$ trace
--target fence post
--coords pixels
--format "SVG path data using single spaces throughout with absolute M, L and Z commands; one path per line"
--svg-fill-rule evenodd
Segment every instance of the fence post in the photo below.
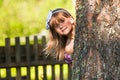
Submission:
M 17 37 L 15 39 L 15 49 L 16 53 L 15 51 L 16 55 L 15 58 L 16 56 L 16 62 L 19 66 L 20 62 L 20 39 L 21 38 Z M 18 66 L 15 68 L 17 69 L 17 73 L 16 80 L 21 80 L 21 76 L 20 67 Z
M 60 80 L 63 80 L 63 64 L 60 64 Z
M 42 43 L 43 49 L 45 47 L 46 43 L 46 37 L 44 36 L 42 36 Z
M 43 80 L 47 80 L 47 75 L 46 72 L 47 74 L 46 65 L 43 65 Z
M 35 61 L 36 64 L 38 61 L 38 40 L 37 36 L 34 36 L 34 47 L 33 45 L 34 49 Z M 36 77 L 35 75 L 35 80 L 38 80 L 38 67 L 39 66 L 35 65 L 35 73 Z
M 6 38 L 5 41 L 5 55 L 6 63 L 8 66 L 6 69 L 7 72 L 5 73 L 7 74 L 6 79 L 9 80 L 10 80 L 11 76 L 9 75 L 11 74 L 10 71 L 10 67 L 9 66 L 11 62 L 10 49 L 10 38 Z
M 25 45 L 26 49 L 26 54 L 27 66 L 27 80 L 30 80 L 30 46 L 29 41 L 29 37 L 26 37 L 26 47 Z
M 55 66 L 56 65 L 52 64 L 52 80 L 55 80 Z
M 71 77 L 72 76 L 71 73 L 72 75 L 71 65 L 68 64 L 68 80 L 72 80 Z

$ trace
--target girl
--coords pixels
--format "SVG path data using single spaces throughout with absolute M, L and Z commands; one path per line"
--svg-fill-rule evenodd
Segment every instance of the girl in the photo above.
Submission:
M 50 34 L 49 32 L 50 37 L 49 35 L 49 40 L 45 49 L 46 53 L 47 54 L 51 54 L 55 56 L 55 58 L 57 58 L 59 60 L 64 60 L 68 63 L 71 63 L 72 61 L 71 56 L 69 56 L 73 53 L 74 37 L 75 27 L 75 23 L 74 19 L 70 13 L 66 10 L 62 8 L 57 8 L 57 9 L 50 11 L 49 11 L 46 23 L 46 28 L 49 29 Z

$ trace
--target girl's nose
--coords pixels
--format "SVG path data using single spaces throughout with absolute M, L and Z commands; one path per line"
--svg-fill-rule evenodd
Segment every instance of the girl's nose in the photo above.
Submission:
M 61 30 L 63 26 L 61 25 L 59 27 Z

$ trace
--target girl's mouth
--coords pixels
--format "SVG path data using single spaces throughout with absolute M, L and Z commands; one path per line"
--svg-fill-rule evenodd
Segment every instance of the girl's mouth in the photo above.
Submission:
M 62 29 L 62 32 L 64 32 L 67 28 L 66 27 Z

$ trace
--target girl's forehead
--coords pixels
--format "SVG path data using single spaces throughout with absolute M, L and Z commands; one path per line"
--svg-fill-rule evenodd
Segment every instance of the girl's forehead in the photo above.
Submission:
M 55 26 L 59 25 L 61 19 L 62 21 L 62 18 L 60 17 L 56 17 L 58 18 L 53 17 L 50 22 L 51 27 L 55 27 Z
M 58 14 L 53 14 L 52 18 L 53 17 L 57 18 L 64 17 L 64 14 L 62 13 L 56 13 Z
M 55 26 L 59 25 L 59 23 L 67 18 L 71 17 L 70 16 L 66 16 L 66 15 L 62 13 L 57 13 L 59 14 L 54 14 L 51 18 L 50 23 L 51 27 L 55 27 Z
M 65 19 L 66 18 L 62 15 L 56 15 L 58 16 L 54 16 L 52 17 L 50 22 L 58 23 L 60 21 Z

